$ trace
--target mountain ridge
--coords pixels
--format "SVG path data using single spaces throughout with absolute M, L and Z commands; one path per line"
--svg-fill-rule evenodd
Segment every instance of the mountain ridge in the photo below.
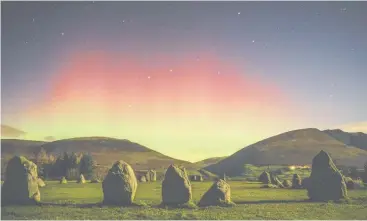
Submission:
M 239 150 L 230 156 L 222 160 L 215 164 L 203 168 L 213 173 L 220 174 L 225 173 L 228 175 L 238 175 L 242 173 L 243 167 L 244 164 L 265 165 L 279 165 L 310 164 L 312 163 L 312 159 L 319 151 L 324 150 L 328 152 L 337 163 L 353 166 L 362 167 L 367 159 L 367 151 L 351 146 L 345 144 L 324 132 L 315 128 L 305 128 L 282 133 L 254 143 Z

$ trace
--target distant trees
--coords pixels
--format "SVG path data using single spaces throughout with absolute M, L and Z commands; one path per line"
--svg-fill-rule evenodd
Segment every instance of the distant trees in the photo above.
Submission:
M 87 178 L 85 179 L 90 179 L 92 178 L 95 167 L 95 164 L 91 155 L 90 154 L 86 154 L 81 157 L 79 167 L 81 175 L 82 174 Z
M 95 162 L 90 154 L 80 154 L 74 152 L 70 153 L 66 152 L 56 158 L 56 157 L 50 154 L 47 154 L 45 150 L 42 147 L 39 152 L 35 154 L 35 158 L 34 160 L 38 167 L 39 176 L 44 178 L 55 177 L 59 177 L 64 176 L 69 178 L 67 179 L 73 179 L 79 177 L 80 174 L 84 174 L 84 176 L 88 179 L 92 178 L 95 167 Z

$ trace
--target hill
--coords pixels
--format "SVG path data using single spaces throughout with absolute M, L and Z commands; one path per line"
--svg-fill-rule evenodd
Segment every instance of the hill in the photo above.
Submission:
M 1 139 L 1 152 L 2 158 L 7 156 L 22 155 L 29 157 L 35 156 L 34 155 L 34 153 L 36 153 L 40 145 L 45 144 L 45 142 L 41 141 L 24 140 L 18 139 Z
M 5 125 L 1 125 L 1 138 L 21 138 L 26 135 L 26 132 L 20 130 L 13 127 L 12 127 Z
M 51 142 L 28 141 L 20 140 L 2 140 L 2 146 L 6 146 L 2 150 L 2 154 L 7 155 L 21 154 L 30 157 L 36 152 L 37 153 L 42 147 L 48 154 L 59 155 L 65 152 L 73 152 L 90 153 L 100 166 L 108 168 L 110 166 L 117 160 L 123 160 L 132 165 L 133 168 L 138 170 L 143 169 L 154 169 L 158 170 L 166 168 L 171 164 L 177 164 L 185 166 L 188 169 L 192 169 L 196 168 L 195 165 L 189 162 L 175 159 L 167 156 L 136 143 L 123 139 L 117 139 L 105 137 L 82 137 L 80 138 L 64 139 Z
M 351 146 L 346 145 L 325 133 L 317 129 L 310 128 L 292 131 L 271 137 L 246 147 L 215 164 L 209 165 L 204 169 L 217 174 L 225 174 L 234 176 L 241 175 L 243 171 L 244 164 L 265 165 L 302 165 L 311 164 L 313 158 L 320 150 L 324 150 L 330 153 L 331 156 L 337 164 L 362 167 L 367 158 L 367 151 Z
M 224 159 L 225 158 L 227 157 L 211 157 L 213 158 L 209 158 L 193 163 L 196 165 L 197 165 L 198 168 L 203 168 L 208 166 L 212 164 L 214 164 Z
M 347 145 L 352 146 L 365 150 L 367 150 L 367 134 L 361 132 L 355 133 L 350 133 L 342 131 L 342 130 L 337 129 L 335 130 L 325 130 L 324 132 L 338 140 L 343 143 Z

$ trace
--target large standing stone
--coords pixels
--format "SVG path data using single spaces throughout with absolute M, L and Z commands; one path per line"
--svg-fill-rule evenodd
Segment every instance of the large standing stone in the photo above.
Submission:
M 123 205 L 131 205 L 135 197 L 136 192 L 137 188 L 137 180 L 134 172 L 130 165 L 125 162 L 121 160 L 115 163 L 109 171 L 102 184 L 103 191 L 104 197 L 104 204 Z
M 231 200 L 231 196 L 230 185 L 226 182 L 225 181 L 220 179 L 213 184 L 208 191 L 204 194 L 199 203 L 199 206 L 227 206 L 234 205 L 234 204 Z
M 265 184 L 271 184 L 270 175 L 268 172 L 264 171 L 259 177 L 259 182 L 261 182 Z
M 167 170 L 162 184 L 162 205 L 178 205 L 182 204 L 191 203 L 192 195 L 191 184 L 189 180 L 185 169 L 172 165 L 170 165 Z
M 21 156 L 14 156 L 8 163 L 6 170 L 5 176 L 5 180 L 3 184 L 1 193 L 2 201 L 2 205 L 11 204 L 32 204 L 36 203 L 40 201 L 40 193 L 38 183 L 38 179 L 37 166 L 32 162 Z
M 328 153 L 324 151 L 320 151 L 313 159 L 312 164 L 312 169 L 310 177 L 310 184 L 307 188 L 308 192 L 308 195 L 311 200 L 318 201 L 338 200 L 347 197 L 347 190 L 346 185 L 344 181 L 343 176 L 336 167 Z
M 298 189 L 302 188 L 302 185 L 301 178 L 298 174 L 294 174 L 292 180 L 292 188 L 294 189 Z

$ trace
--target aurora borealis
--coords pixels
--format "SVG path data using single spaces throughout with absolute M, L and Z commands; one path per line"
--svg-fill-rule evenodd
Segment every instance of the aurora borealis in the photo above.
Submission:
M 2 7 L 2 122 L 28 132 L 31 139 L 42 139 L 47 136 L 53 136 L 58 139 L 82 136 L 104 136 L 128 139 L 173 157 L 189 160 L 199 160 L 207 157 L 228 155 L 241 148 L 258 140 L 290 130 L 309 127 L 332 128 L 342 125 L 349 125 L 366 121 L 365 76 L 367 52 L 367 29 L 363 22 L 367 20 L 362 8 L 367 6 L 364 2 L 338 2 L 334 3 L 316 2 L 281 2 L 277 3 L 255 2 L 208 3 L 186 2 L 94 2 L 5 2 Z

